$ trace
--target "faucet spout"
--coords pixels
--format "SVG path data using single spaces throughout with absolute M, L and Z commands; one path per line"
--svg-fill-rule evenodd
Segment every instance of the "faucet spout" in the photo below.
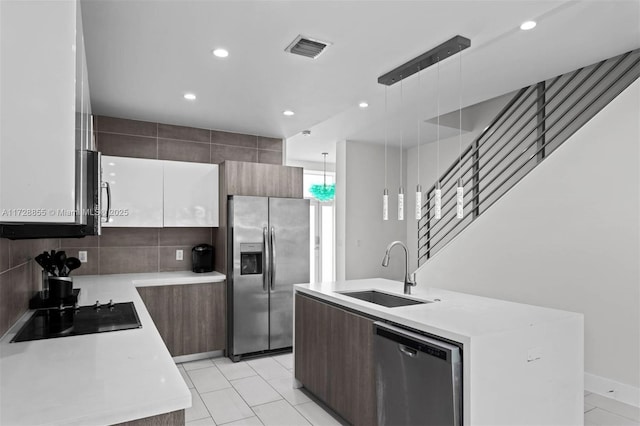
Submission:
M 415 281 L 409 274 L 409 257 L 408 250 L 405 244 L 400 241 L 394 241 L 388 245 L 386 249 L 382 264 L 383 267 L 387 267 L 389 263 L 390 257 L 390 251 L 394 246 L 399 245 L 404 249 L 405 257 L 405 261 L 404 294 L 411 294 L 411 287 L 416 285 Z

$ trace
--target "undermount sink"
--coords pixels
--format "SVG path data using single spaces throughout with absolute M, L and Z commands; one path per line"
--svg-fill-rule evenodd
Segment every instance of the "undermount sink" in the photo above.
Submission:
M 428 301 L 421 301 L 393 295 L 373 290 L 367 290 L 365 291 L 361 291 L 339 292 L 337 293 L 347 296 L 356 298 L 367 302 L 389 307 L 399 307 L 420 304 L 432 303 Z

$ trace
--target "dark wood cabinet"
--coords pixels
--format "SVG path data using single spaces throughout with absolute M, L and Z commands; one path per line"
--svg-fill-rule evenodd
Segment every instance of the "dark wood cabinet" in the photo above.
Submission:
M 137 289 L 149 312 L 164 342 L 172 356 L 176 356 L 207 352 L 225 349 L 226 341 L 226 286 L 225 281 L 213 283 L 141 287 Z
M 369 426 L 377 424 L 375 383 L 375 375 L 373 363 L 373 321 L 369 319 L 305 296 L 296 293 L 295 300 L 295 377 L 312 393 L 352 424 Z

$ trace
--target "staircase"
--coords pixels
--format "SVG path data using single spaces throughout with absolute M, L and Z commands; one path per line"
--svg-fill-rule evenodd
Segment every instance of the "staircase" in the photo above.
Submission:
M 439 179 L 442 192 L 442 217 L 437 221 L 434 216 L 435 206 L 434 197 L 437 181 L 427 190 L 421 218 L 418 223 L 418 256 L 419 266 L 423 264 L 498 200 L 504 194 L 640 76 L 640 48 L 626 53 L 521 89 L 485 129 L 462 153 L 459 159 L 452 164 Z M 461 176 L 464 184 L 464 219 L 456 219 L 456 186 Z

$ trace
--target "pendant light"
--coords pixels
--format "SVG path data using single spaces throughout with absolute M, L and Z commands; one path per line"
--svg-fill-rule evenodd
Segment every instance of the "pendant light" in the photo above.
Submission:
M 421 218 L 422 194 L 422 188 L 420 182 L 420 164 L 421 160 L 420 156 L 421 134 L 421 116 L 419 108 L 418 125 L 418 135 L 417 170 L 417 182 L 415 202 L 415 218 L 418 222 Z M 418 74 L 418 95 L 420 94 L 421 84 L 421 73 L 419 69 Z
M 402 184 L 403 172 L 403 129 L 401 125 L 400 138 L 400 150 L 399 154 L 400 160 L 400 175 L 399 173 L 400 180 L 400 184 L 398 196 L 398 220 L 403 222 L 404 218 L 404 189 Z M 400 109 L 402 115 L 403 97 L 403 78 L 401 74 L 400 79 Z
M 438 57 L 437 60 L 437 86 L 436 90 L 437 94 L 437 145 L 436 143 L 437 151 L 436 159 L 437 163 L 437 179 L 434 198 L 434 216 L 436 220 L 440 220 L 442 215 L 442 199 L 440 177 L 440 165 L 439 161 L 440 151 L 440 82 L 439 84 L 440 76 L 440 62 Z
M 335 183 L 327 185 L 326 180 L 326 158 L 329 153 L 323 152 L 322 154 L 324 158 L 324 169 L 323 173 L 324 179 L 322 185 L 318 184 L 313 184 L 310 189 L 311 194 L 319 201 L 324 202 L 330 201 L 334 199 L 335 195 Z
M 385 138 L 384 161 L 384 170 L 385 168 L 384 177 L 385 181 L 383 193 L 383 221 L 388 221 L 388 198 L 387 175 L 387 157 L 388 135 L 388 125 L 387 102 L 387 86 L 385 86 Z
M 459 175 L 457 187 L 457 195 L 456 199 L 457 207 L 457 219 L 464 219 L 464 184 L 463 179 L 461 174 L 462 158 L 462 114 L 461 116 L 462 103 L 461 99 L 462 95 L 462 49 L 460 49 L 459 56 Z

